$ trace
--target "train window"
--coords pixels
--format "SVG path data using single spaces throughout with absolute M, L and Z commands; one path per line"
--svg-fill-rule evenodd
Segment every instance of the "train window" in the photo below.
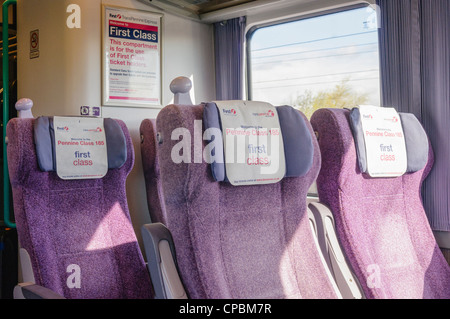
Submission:
M 247 36 L 248 88 L 249 99 L 265 101 L 275 105 L 290 105 L 300 110 L 309 118 L 318 108 L 349 108 L 363 104 L 380 105 L 380 87 L 378 37 L 378 21 L 376 10 L 370 6 L 365 6 L 303 18 L 297 20 L 257 27 L 250 30 Z M 311 197 L 318 196 L 315 182 L 308 192 Z
M 267 101 L 274 105 L 290 105 L 302 111 L 308 118 L 319 108 L 348 108 L 363 104 L 380 105 L 380 89 L 377 16 L 375 11 L 371 6 L 355 8 L 306 18 L 298 20 L 258 27 L 250 30 L 247 38 L 248 76 L 248 89 L 249 99 Z

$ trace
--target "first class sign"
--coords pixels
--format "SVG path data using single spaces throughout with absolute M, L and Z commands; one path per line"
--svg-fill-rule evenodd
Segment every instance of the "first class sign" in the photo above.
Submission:
M 394 108 L 380 107 L 365 105 L 359 107 L 367 157 L 367 172 L 372 177 L 395 177 L 403 175 L 406 171 L 407 167 L 407 157 L 405 140 L 401 121 L 398 113 Z
M 161 38 L 161 15 L 137 10 L 113 7 L 104 7 L 104 30 L 103 34 L 104 56 L 103 96 L 105 105 L 129 106 L 142 107 L 161 104 L 161 71 L 160 64 L 161 58 L 160 54 L 161 50 L 160 44 Z
M 62 179 L 86 179 L 101 178 L 106 175 L 108 168 L 106 138 L 102 118 L 88 118 L 62 117 L 54 116 L 55 145 L 56 163 L 57 175 Z

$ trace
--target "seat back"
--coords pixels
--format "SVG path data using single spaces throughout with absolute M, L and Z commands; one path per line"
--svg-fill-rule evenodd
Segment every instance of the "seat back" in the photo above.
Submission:
M 141 153 L 146 189 L 148 206 L 151 220 L 153 223 L 158 222 L 165 224 L 167 222 L 166 218 L 164 197 L 160 175 L 159 159 L 157 153 L 158 140 L 156 126 L 156 119 L 144 119 L 141 123 L 140 127 L 141 141 Z
M 12 119 L 7 125 L 9 170 L 13 194 L 14 209 L 20 245 L 29 254 L 35 282 L 67 298 L 150 298 L 152 294 L 151 284 L 144 260 L 140 251 L 129 214 L 126 197 L 125 182 L 134 162 L 134 153 L 128 130 L 122 121 L 115 122 L 120 131 L 115 131 L 119 135 L 113 137 L 113 143 L 120 135 L 124 140 L 126 159 L 120 167 L 109 169 L 104 177 L 98 179 L 62 180 L 51 167 L 43 171 L 41 165 L 45 163 L 37 156 L 37 146 L 41 141 L 36 137 L 34 127 L 38 119 Z M 50 153 L 53 146 L 49 143 Z M 48 128 L 46 136 L 50 138 Z M 47 164 L 53 164 L 51 159 Z
M 320 164 L 320 156 L 317 143 L 313 140 L 313 163 L 306 175 L 299 177 L 290 177 L 273 184 L 259 185 L 234 186 L 226 182 L 217 182 L 212 175 L 211 167 L 202 156 L 207 144 L 196 130 L 201 127 L 205 104 L 190 106 L 170 105 L 161 110 L 157 118 L 157 126 L 162 143 L 157 145 L 160 164 L 160 171 L 166 209 L 167 225 L 174 239 L 179 270 L 187 292 L 191 298 L 335 298 L 339 295 L 319 254 L 308 217 L 306 199 L 308 189 L 316 177 Z M 187 162 L 175 163 L 170 156 L 181 138 L 175 132 L 180 128 L 189 133 L 192 138 L 185 141 L 192 151 Z M 312 134 L 312 130 L 305 117 L 301 115 L 306 122 L 308 134 Z
M 156 119 L 144 119 L 141 123 L 140 127 L 141 145 L 141 155 L 145 180 L 148 206 L 151 220 L 154 223 L 158 222 L 161 223 L 166 224 L 166 219 L 164 197 L 160 177 L 159 160 L 157 154 L 158 135 L 156 127 Z M 192 87 L 192 83 L 190 79 L 184 76 L 180 76 L 172 80 L 170 87 L 171 92 L 174 94 L 174 104 L 192 105 L 193 104 L 190 97 L 190 91 Z
M 317 181 L 318 192 L 320 201 L 331 209 L 336 223 L 338 237 L 351 266 L 357 276 L 367 298 L 450 298 L 450 269 L 443 257 L 435 241 L 423 208 L 420 192 L 422 183 L 432 168 L 433 162 L 433 151 L 428 147 L 428 162 L 422 169 L 407 173 L 399 177 L 383 178 L 372 178 L 362 172 L 358 163 L 357 151 L 350 123 L 350 111 L 338 109 L 322 109 L 312 114 L 311 123 L 318 137 L 322 158 L 322 165 Z

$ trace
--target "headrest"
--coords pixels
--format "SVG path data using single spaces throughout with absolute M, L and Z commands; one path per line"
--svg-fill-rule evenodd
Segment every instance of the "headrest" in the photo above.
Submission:
M 34 138 L 39 168 L 43 171 L 47 172 L 52 171 L 56 171 L 55 138 L 54 120 L 53 117 L 38 117 L 34 122 Z M 120 168 L 127 161 L 127 149 L 125 136 L 119 124 L 115 120 L 108 118 L 103 119 L 103 124 L 106 142 L 107 158 L 108 169 Z
M 282 138 L 282 149 L 285 167 L 285 173 L 283 177 L 297 177 L 304 176 L 311 169 L 313 162 L 314 148 L 310 131 L 304 118 L 300 112 L 289 106 L 281 106 L 274 108 L 278 120 Z M 231 108 L 220 109 L 216 102 L 205 104 L 203 116 L 204 127 L 205 131 L 211 128 L 220 130 L 223 134 L 215 137 L 221 139 L 215 143 L 215 154 L 216 161 L 211 163 L 212 174 L 215 180 L 229 182 L 226 172 L 224 144 L 223 133 L 225 129 L 222 124 L 220 112 L 229 112 Z M 261 116 L 262 113 L 254 110 L 255 105 L 245 105 L 247 116 L 253 115 L 257 115 L 261 118 L 272 117 L 270 106 L 267 112 L 268 116 Z M 238 127 L 245 128 L 240 122 L 235 122 L 234 128 Z M 222 101 L 220 105 L 227 105 L 227 101 Z M 257 123 L 254 127 L 261 127 Z M 228 101 L 232 103 L 236 101 Z
M 403 133 L 406 149 L 406 159 L 407 163 L 406 168 L 406 173 L 416 172 L 424 168 L 428 161 L 429 147 L 429 143 L 427 135 L 421 124 L 413 114 L 407 113 L 398 113 Z M 359 108 L 353 108 L 350 113 L 350 126 L 353 134 L 358 159 L 358 163 L 361 173 L 368 173 L 366 145 L 364 137 L 364 132 L 361 120 L 361 113 Z M 390 143 L 386 141 L 385 145 L 389 147 Z

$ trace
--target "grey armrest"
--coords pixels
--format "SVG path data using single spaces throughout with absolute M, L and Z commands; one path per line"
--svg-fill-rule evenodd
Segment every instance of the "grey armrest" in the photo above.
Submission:
M 433 231 L 436 241 L 438 244 L 440 248 L 446 249 L 450 249 L 450 232 L 438 231 Z
M 64 297 L 45 287 L 32 283 L 21 283 L 14 288 L 14 299 L 65 299 Z
M 155 299 L 188 299 L 180 278 L 178 274 L 178 270 L 176 260 L 175 249 L 172 237 L 169 230 L 162 223 L 154 223 L 152 224 L 147 224 L 142 226 L 141 230 L 145 253 L 147 258 L 148 268 L 155 292 Z
M 362 289 L 356 277 L 353 273 L 343 253 L 335 231 L 335 223 L 332 213 L 328 207 L 318 202 L 311 202 L 308 206 L 315 218 L 319 245 L 325 259 L 342 294 L 343 298 L 348 299 L 360 299 L 364 298 Z

